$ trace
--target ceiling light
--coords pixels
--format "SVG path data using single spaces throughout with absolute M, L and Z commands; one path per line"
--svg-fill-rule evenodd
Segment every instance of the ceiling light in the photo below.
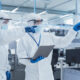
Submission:
M 16 8 L 11 11 L 12 13 L 16 12 L 19 8 L 18 6 L 17 8 Z

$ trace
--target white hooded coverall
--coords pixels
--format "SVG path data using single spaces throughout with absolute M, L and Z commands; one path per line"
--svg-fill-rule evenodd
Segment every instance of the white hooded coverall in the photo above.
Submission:
M 13 29 L 11 30 L 0 30 L 0 80 L 6 80 L 6 71 L 10 71 L 10 67 L 8 59 L 8 53 L 9 55 L 8 50 L 8 44 L 12 41 L 17 40 L 17 39 L 22 37 L 24 35 L 24 31 L 21 29 Z
M 54 78 L 51 66 L 52 53 L 52 51 L 48 57 L 36 63 L 31 63 L 30 60 L 26 59 L 20 59 L 22 58 L 26 58 L 33 57 L 35 53 L 38 49 L 38 47 L 34 40 L 27 34 L 29 33 L 26 33 L 24 37 L 22 39 L 18 41 L 17 48 L 17 53 L 19 60 L 19 62 L 25 65 L 26 65 L 25 74 L 25 80 L 54 80 Z M 56 36 L 52 33 L 48 33 L 42 32 L 41 35 L 41 39 L 40 46 L 55 45 L 55 48 L 63 48 L 69 45 L 75 37 L 75 36 L 77 32 L 76 32 L 72 29 L 70 29 L 68 33 L 65 37 L 58 37 Z M 30 34 L 34 37 L 37 42 L 39 41 L 40 33 L 36 33 L 32 34 L 34 33 Z

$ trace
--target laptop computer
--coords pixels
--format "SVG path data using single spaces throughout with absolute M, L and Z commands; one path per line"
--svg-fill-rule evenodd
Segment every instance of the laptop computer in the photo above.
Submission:
M 55 45 L 50 45 L 48 46 L 40 46 L 33 57 L 27 58 L 20 58 L 23 59 L 35 59 L 39 57 L 40 56 L 44 57 L 48 57 L 51 51 L 53 50 L 54 46 Z

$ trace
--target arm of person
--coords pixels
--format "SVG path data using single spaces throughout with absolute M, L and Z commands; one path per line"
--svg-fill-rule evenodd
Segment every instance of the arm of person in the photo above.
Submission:
M 62 37 L 53 36 L 54 42 L 55 47 L 58 48 L 63 48 L 68 46 L 72 41 L 75 37 L 77 33 L 77 32 L 72 29 L 70 29 L 67 34 L 66 36 Z
M 55 47 L 58 48 L 62 48 L 66 47 L 71 43 L 73 39 L 75 39 L 77 32 L 78 31 L 80 30 L 80 23 L 76 23 L 78 24 L 74 25 L 74 27 L 68 31 L 67 35 L 64 37 L 59 37 L 53 36 L 54 42 Z
M 52 37 L 54 41 L 53 42 L 53 46 L 54 44 L 56 48 L 63 48 L 68 46 L 76 36 L 78 30 L 79 32 L 80 28 L 79 26 L 80 26 L 79 22 L 78 24 L 76 24 L 73 28 L 69 30 L 67 35 L 64 37 L 58 37 L 54 35 L 52 36 L 54 37 Z M 31 63 L 35 63 L 40 61 L 41 60 L 45 58 L 41 56 L 36 59 L 35 60 L 31 59 L 31 61 L 30 59 Z M 47 44 L 47 45 L 51 44 L 50 41 L 52 40 L 48 39 L 47 40 L 47 38 L 51 38 L 50 37 L 48 34 L 47 37 L 46 39 L 46 36 L 45 37 L 47 42 L 43 42 Z M 44 39 L 44 41 L 45 41 L 45 40 Z
M 35 48 L 31 45 L 31 42 L 28 35 L 27 34 L 26 37 L 24 36 L 23 39 L 20 40 L 20 41 L 17 41 L 18 45 L 17 45 L 18 47 L 17 47 L 17 55 L 18 55 L 18 60 L 19 60 L 19 63 L 25 64 L 24 65 L 26 64 L 26 60 L 30 60 L 31 63 L 36 63 L 45 58 L 44 57 L 40 56 L 38 58 L 35 59 L 32 59 L 32 57 L 31 56 L 34 56 L 33 54 L 35 53 Z M 27 38 L 26 37 L 27 37 Z M 36 45 L 36 44 L 35 44 Z M 31 46 L 30 46 L 31 45 Z M 34 51 L 33 50 L 34 50 Z M 31 54 L 32 53 L 32 54 Z
M 17 48 L 16 53 L 18 57 L 19 63 L 25 64 L 26 63 L 22 60 L 26 60 L 23 58 L 27 58 L 27 53 L 24 46 L 23 39 L 19 39 L 21 40 L 17 40 Z M 26 43 L 26 45 L 27 45 L 27 44 Z

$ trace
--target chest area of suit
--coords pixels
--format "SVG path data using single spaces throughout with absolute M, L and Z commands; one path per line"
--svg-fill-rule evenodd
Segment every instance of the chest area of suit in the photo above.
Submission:
M 35 44 L 33 45 L 37 45 L 37 47 L 40 45 L 41 41 L 41 34 L 30 34 L 29 32 L 28 36 L 29 36 L 31 42 Z
M 46 34 L 39 34 L 35 33 L 37 34 L 32 34 L 28 35 L 31 42 L 32 43 L 35 45 L 39 46 L 42 46 L 45 45 L 43 46 L 50 45 L 51 41 L 51 39 L 50 35 L 45 33 Z M 39 45 L 37 45 L 37 44 L 38 44 Z

